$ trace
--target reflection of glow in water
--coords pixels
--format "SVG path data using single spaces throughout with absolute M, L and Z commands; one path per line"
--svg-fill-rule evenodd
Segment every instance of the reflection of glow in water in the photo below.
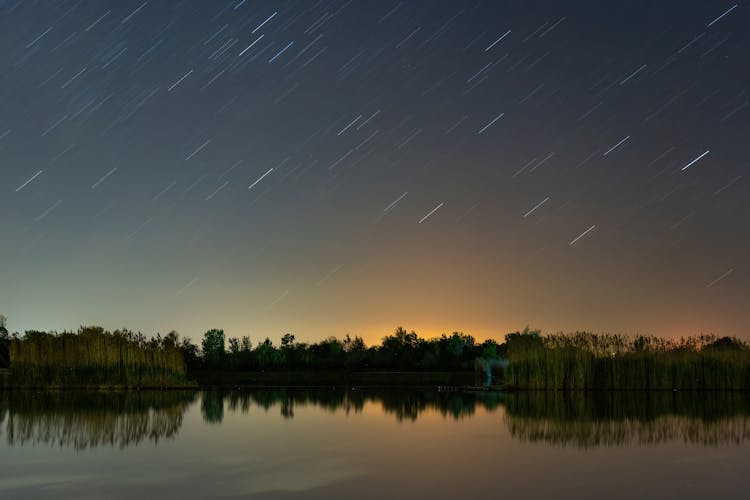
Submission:
M 750 440 L 750 417 L 746 416 L 725 417 L 714 420 L 703 420 L 686 416 L 668 415 L 659 416 L 652 420 L 625 419 L 621 420 L 555 420 L 547 418 L 527 418 L 506 414 L 505 423 L 510 435 L 524 442 L 543 442 L 562 447 L 570 445 L 583 448 L 610 446 L 627 446 L 632 445 L 651 446 L 669 442 L 680 442 L 705 446 L 717 446 L 739 444 Z
M 194 393 L 169 391 L 165 392 L 82 393 L 64 392 L 35 393 L 17 392 L 6 394 L 0 407 L 0 423 L 5 422 L 0 428 L 0 436 L 3 431 L 8 446 L 18 446 L 42 444 L 64 448 L 69 447 L 79 450 L 102 446 L 107 446 L 124 448 L 148 440 L 155 443 L 164 438 L 169 439 L 176 436 L 182 424 L 183 415 L 194 399 Z
M 207 391 L 203 393 L 201 405 L 204 419 L 207 423 L 219 423 L 223 418 L 224 407 L 222 402 L 227 399 L 229 411 L 241 411 L 245 413 L 255 406 L 267 411 L 278 406 L 280 414 L 283 418 L 294 418 L 295 407 L 315 406 L 333 412 L 341 412 L 355 414 L 361 413 L 365 405 L 369 403 L 379 404 L 384 413 L 391 414 L 399 421 L 409 420 L 415 422 L 423 412 L 434 411 L 447 418 L 459 419 L 472 416 L 479 406 L 491 411 L 498 407 L 503 396 L 499 393 L 483 392 L 478 393 L 456 392 L 440 392 L 432 390 L 379 390 L 307 389 L 278 389 L 234 391 L 225 394 L 217 391 Z

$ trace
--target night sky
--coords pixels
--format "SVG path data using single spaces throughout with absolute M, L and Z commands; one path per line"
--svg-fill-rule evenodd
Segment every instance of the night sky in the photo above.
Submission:
M 722 1 L 533 2 L 341 1 L 13 1 L 0 3 L 0 311 L 9 317 L 8 329 L 76 329 L 81 323 L 139 330 L 149 335 L 174 329 L 196 340 L 208 327 L 224 328 L 228 336 L 248 335 L 255 341 L 291 332 L 304 341 L 351 334 L 376 342 L 400 324 L 425 336 L 460 330 L 483 340 L 531 325 L 547 332 L 583 330 L 676 336 L 709 333 L 750 338 L 750 185 L 747 172 L 750 131 L 750 6 Z

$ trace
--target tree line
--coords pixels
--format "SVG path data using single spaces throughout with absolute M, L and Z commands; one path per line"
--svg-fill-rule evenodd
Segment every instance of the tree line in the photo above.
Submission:
M 282 336 L 278 345 L 268 338 L 254 345 L 248 337 L 231 337 L 227 339 L 223 330 L 211 329 L 205 333 L 199 346 L 184 338 L 181 345 L 189 371 L 202 369 L 240 371 L 265 370 L 369 369 L 450 370 L 472 370 L 476 358 L 482 356 L 498 356 L 499 345 L 492 339 L 479 343 L 470 335 L 458 332 L 429 339 L 420 338 L 415 332 L 398 327 L 393 334 L 384 337 L 379 345 L 367 346 L 361 336 L 330 337 L 316 343 L 298 342 L 293 334 L 289 333 Z
M 283 334 L 278 345 L 268 338 L 254 345 L 248 336 L 227 338 L 222 329 L 207 330 L 198 345 L 174 332 L 149 339 L 127 330 L 105 331 L 100 327 L 83 327 L 76 333 L 27 331 L 24 336 L 7 334 L 4 317 L 0 317 L 0 367 L 9 362 L 13 380 L 24 385 L 89 384 L 159 387 L 184 384 L 186 378 L 222 383 L 231 379 L 229 372 L 284 372 L 326 370 L 372 371 L 406 370 L 418 372 L 463 372 L 489 366 L 498 372 L 492 383 L 512 389 L 569 390 L 733 390 L 750 388 L 750 344 L 737 338 L 707 335 L 677 339 L 668 339 L 651 336 L 634 337 L 584 332 L 548 335 L 529 329 L 507 334 L 502 344 L 490 339 L 480 343 L 470 335 L 458 332 L 427 339 L 401 327 L 369 347 L 360 336 L 330 337 L 315 343 L 299 342 L 292 333 Z M 216 374 L 206 379 L 196 375 L 202 373 Z M 497 359 L 501 363 L 486 363 Z

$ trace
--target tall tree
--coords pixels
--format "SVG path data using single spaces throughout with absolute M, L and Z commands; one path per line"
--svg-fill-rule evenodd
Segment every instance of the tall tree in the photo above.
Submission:
M 224 331 L 219 329 L 212 329 L 205 332 L 202 342 L 202 350 L 206 364 L 211 367 L 215 367 L 219 365 L 225 356 L 225 340 Z

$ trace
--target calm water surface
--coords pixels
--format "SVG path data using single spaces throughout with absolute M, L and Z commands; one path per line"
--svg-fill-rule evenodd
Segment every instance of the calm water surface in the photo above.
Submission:
M 0 396 L 0 498 L 551 498 L 746 498 L 750 489 L 750 396 L 743 394 L 549 394 L 445 393 L 426 391 L 267 390 L 234 392 L 51 393 L 14 391 Z

